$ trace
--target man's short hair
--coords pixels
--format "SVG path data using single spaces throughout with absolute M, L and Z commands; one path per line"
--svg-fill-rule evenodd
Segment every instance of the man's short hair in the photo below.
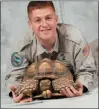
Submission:
M 27 7 L 27 11 L 28 15 L 29 17 L 29 15 L 33 9 L 38 9 L 43 8 L 48 6 L 52 7 L 55 12 L 55 8 L 54 5 L 52 1 L 30 1 Z

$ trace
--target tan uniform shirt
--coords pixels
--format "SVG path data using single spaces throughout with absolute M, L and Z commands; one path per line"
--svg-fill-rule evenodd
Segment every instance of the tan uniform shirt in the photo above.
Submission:
M 76 80 L 80 80 L 83 85 L 87 87 L 89 91 L 92 89 L 93 82 L 96 71 L 95 63 L 91 53 L 91 51 L 88 44 L 84 38 L 79 30 L 75 27 L 71 25 L 67 24 L 58 24 L 57 27 L 57 39 L 55 43 L 52 51 L 50 52 L 53 52 L 49 54 L 47 50 L 43 48 L 39 42 L 35 37 L 34 34 L 30 42 L 26 42 L 28 43 L 22 48 L 20 52 L 16 53 L 13 53 L 11 57 L 11 65 L 9 73 L 6 77 L 6 85 L 8 93 L 10 90 L 8 86 L 14 84 L 12 85 L 17 86 L 21 80 L 20 78 L 23 74 L 26 68 L 32 63 L 41 59 L 46 58 L 57 59 L 64 62 L 64 63 L 68 63 L 68 64 L 74 73 L 75 78 Z

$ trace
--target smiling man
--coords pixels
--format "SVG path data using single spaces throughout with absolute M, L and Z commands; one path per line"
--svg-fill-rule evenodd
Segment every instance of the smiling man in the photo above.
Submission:
M 56 60 L 56 59 L 65 63 L 68 63 L 69 67 L 73 74 L 76 82 L 77 82 L 77 87 L 76 89 L 72 86 L 65 87 L 60 90 L 60 93 L 67 97 L 73 97 L 80 96 L 85 92 L 92 90 L 93 80 L 95 75 L 96 69 L 89 45 L 88 44 L 84 39 L 82 36 L 81 32 L 75 27 L 71 25 L 67 24 L 58 24 L 58 18 L 56 14 L 54 6 L 52 1 L 30 1 L 27 7 L 28 16 L 28 20 L 29 26 L 33 33 L 32 32 L 32 37 L 31 41 L 22 48 L 20 52 L 16 52 L 12 54 L 11 59 L 11 69 L 10 74 L 6 76 L 8 92 L 10 96 L 12 96 L 14 101 L 17 102 L 27 102 L 32 101 L 32 98 L 22 99 L 23 95 L 16 96 L 14 92 L 15 89 L 22 79 L 21 77 L 28 66 L 34 62 L 36 62 L 44 58 L 48 58 Z M 51 93 L 49 93 L 50 95 L 51 97 Z
M 37 2 L 37 1 L 32 4 L 32 3 L 31 1 L 29 6 L 28 4 L 28 13 L 29 21 L 29 25 L 31 29 L 32 30 L 33 30 L 36 36 L 36 39 L 37 37 L 43 47 L 49 50 L 52 48 L 54 43 L 55 43 L 56 37 L 56 28 L 58 20 L 57 16 L 56 16 L 54 7 L 52 3 L 50 2 L 43 2 L 41 1 Z M 35 4 L 36 2 L 38 5 L 37 7 Z M 31 6 L 33 5 L 33 7 Z M 30 6 L 32 7 L 29 7 Z

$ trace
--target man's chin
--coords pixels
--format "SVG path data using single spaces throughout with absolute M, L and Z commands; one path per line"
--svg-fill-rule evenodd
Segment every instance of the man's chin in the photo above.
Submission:
M 52 38 L 42 38 L 43 41 L 48 41 Z
M 45 36 L 42 36 L 42 40 L 46 40 L 45 41 L 52 39 L 52 36 L 47 35 L 43 35 Z

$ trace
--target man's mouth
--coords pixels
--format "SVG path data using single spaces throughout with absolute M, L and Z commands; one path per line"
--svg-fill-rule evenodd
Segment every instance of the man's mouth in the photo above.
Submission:
M 41 30 L 41 32 L 47 32 L 51 30 L 52 29 L 43 29 L 45 30 Z

